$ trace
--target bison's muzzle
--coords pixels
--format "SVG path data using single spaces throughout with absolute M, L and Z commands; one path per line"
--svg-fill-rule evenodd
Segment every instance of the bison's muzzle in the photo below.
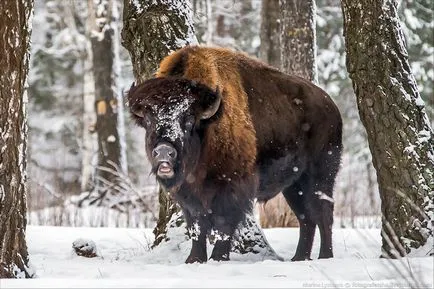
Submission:
M 159 178 L 166 179 L 172 178 L 174 175 L 174 163 L 176 159 L 177 155 L 177 151 L 171 144 L 167 143 L 160 143 L 154 148 L 152 152 L 153 162 L 156 168 L 156 173 Z

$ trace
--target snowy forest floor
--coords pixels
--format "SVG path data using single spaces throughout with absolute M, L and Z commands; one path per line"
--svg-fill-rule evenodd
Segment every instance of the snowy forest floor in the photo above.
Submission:
M 260 260 L 256 254 L 241 255 L 231 253 L 231 261 L 222 263 L 211 261 L 205 264 L 184 264 L 190 248 L 190 242 L 182 242 L 178 245 L 164 245 L 154 250 L 150 250 L 153 238 L 152 229 L 29 226 L 27 230 L 27 239 L 31 261 L 37 275 L 36 279 L 0 280 L 0 288 L 138 288 L 149 287 L 216 288 L 229 287 L 270 288 L 274 287 L 287 288 L 327 288 L 331 287 L 344 288 L 433 288 L 433 257 L 428 255 L 432 247 L 432 241 L 409 257 L 396 260 L 380 259 L 380 229 L 334 229 L 334 259 L 318 260 L 319 236 L 317 231 L 312 257 L 313 261 L 294 262 L 288 261 L 295 251 L 298 239 L 298 228 L 264 229 L 265 233 L 271 245 L 285 261 Z M 72 244 L 78 237 L 95 241 L 99 257 L 89 259 L 77 256 L 73 251 Z

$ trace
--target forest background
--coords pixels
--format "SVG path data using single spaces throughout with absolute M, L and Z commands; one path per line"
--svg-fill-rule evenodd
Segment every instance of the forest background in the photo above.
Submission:
M 86 1 L 35 0 L 29 79 L 29 94 L 28 117 L 29 132 L 28 153 L 28 224 L 35 225 L 142 227 L 153 227 L 158 219 L 158 190 L 143 148 L 145 131 L 132 123 L 126 110 L 120 112 L 121 121 L 117 122 L 121 152 L 118 172 L 112 172 L 116 180 L 109 180 L 113 189 L 102 195 L 95 187 L 107 183 L 107 178 L 102 177 L 103 168 L 98 162 L 98 143 L 95 128 L 95 108 L 88 100 L 95 94 L 90 85 L 92 72 L 98 71 L 89 57 L 92 34 L 89 29 L 90 12 Z M 341 168 L 335 188 L 335 227 L 381 227 L 380 199 L 365 130 L 360 120 L 355 97 L 345 65 L 345 48 L 343 36 L 342 11 L 338 0 L 317 0 L 316 5 L 317 76 L 319 85 L 332 96 L 341 111 L 344 125 L 344 150 Z M 269 39 L 261 38 L 262 5 L 268 0 L 219 1 L 215 0 L 195 0 L 191 2 L 196 34 L 199 43 L 228 47 L 245 52 L 252 56 L 264 58 L 261 51 Z M 400 0 L 399 13 L 407 44 L 410 64 L 426 106 L 426 110 L 433 127 L 434 111 L 433 81 L 434 77 L 434 37 L 433 4 L 428 0 Z M 121 36 L 113 37 L 116 56 L 112 60 L 116 76 L 110 86 L 119 94 L 119 102 L 134 80 L 130 57 L 121 44 Z M 116 0 L 111 24 L 117 34 L 122 28 L 122 1 Z

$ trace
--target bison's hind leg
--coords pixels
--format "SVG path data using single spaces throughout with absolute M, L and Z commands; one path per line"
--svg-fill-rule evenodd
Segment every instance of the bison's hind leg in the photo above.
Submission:
M 312 246 L 315 224 L 319 228 L 321 239 L 319 258 L 333 258 L 332 239 L 333 211 L 334 210 L 333 189 L 335 180 L 340 164 L 340 159 L 341 147 L 329 145 L 329 149 L 323 151 L 319 158 L 310 164 L 299 180 L 293 186 L 299 186 L 299 192 L 294 195 L 294 189 L 290 190 L 285 190 L 285 196 L 299 218 L 300 224 L 300 239 L 296 257 L 303 252 L 299 250 L 305 250 L 310 252 Z
M 336 145 L 336 144 L 329 143 L 326 150 L 324 150 L 311 169 L 312 175 L 310 186 L 313 190 L 313 194 L 309 194 L 308 208 L 314 220 L 318 225 L 321 237 L 321 243 L 320 247 L 319 258 L 333 258 L 332 239 L 333 211 L 334 209 L 333 190 L 335 181 L 340 165 L 342 148 L 341 144 Z
M 310 218 L 310 214 L 308 214 L 305 204 L 305 199 L 304 194 L 301 187 L 299 183 L 303 181 L 303 176 L 300 180 L 291 186 L 284 189 L 283 194 L 289 205 L 295 214 L 299 222 L 300 228 L 299 235 L 299 239 L 295 255 L 291 260 L 296 261 L 310 260 L 311 252 L 314 239 L 316 223 Z
M 333 209 L 334 209 L 333 190 L 335 178 L 339 168 L 340 160 L 341 146 L 330 146 L 328 150 L 325 150 L 316 161 L 312 162 L 297 181 L 291 186 L 285 189 L 283 193 L 290 206 L 298 218 L 300 225 L 300 235 L 296 253 L 292 260 L 305 260 L 310 258 L 316 225 L 318 225 L 321 238 L 321 242 L 319 258 L 333 258 L 332 241 Z

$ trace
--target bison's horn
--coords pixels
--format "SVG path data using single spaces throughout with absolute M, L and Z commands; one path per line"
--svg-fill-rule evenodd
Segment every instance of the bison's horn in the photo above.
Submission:
M 139 109 L 137 109 L 131 108 L 131 112 L 138 117 L 143 118 L 144 116 L 143 111 Z
M 221 93 L 220 95 L 219 90 L 217 87 L 216 94 L 216 99 L 212 105 L 206 110 L 202 113 L 201 118 L 202 119 L 208 119 L 215 115 L 215 114 L 218 110 L 220 106 L 221 100 Z

